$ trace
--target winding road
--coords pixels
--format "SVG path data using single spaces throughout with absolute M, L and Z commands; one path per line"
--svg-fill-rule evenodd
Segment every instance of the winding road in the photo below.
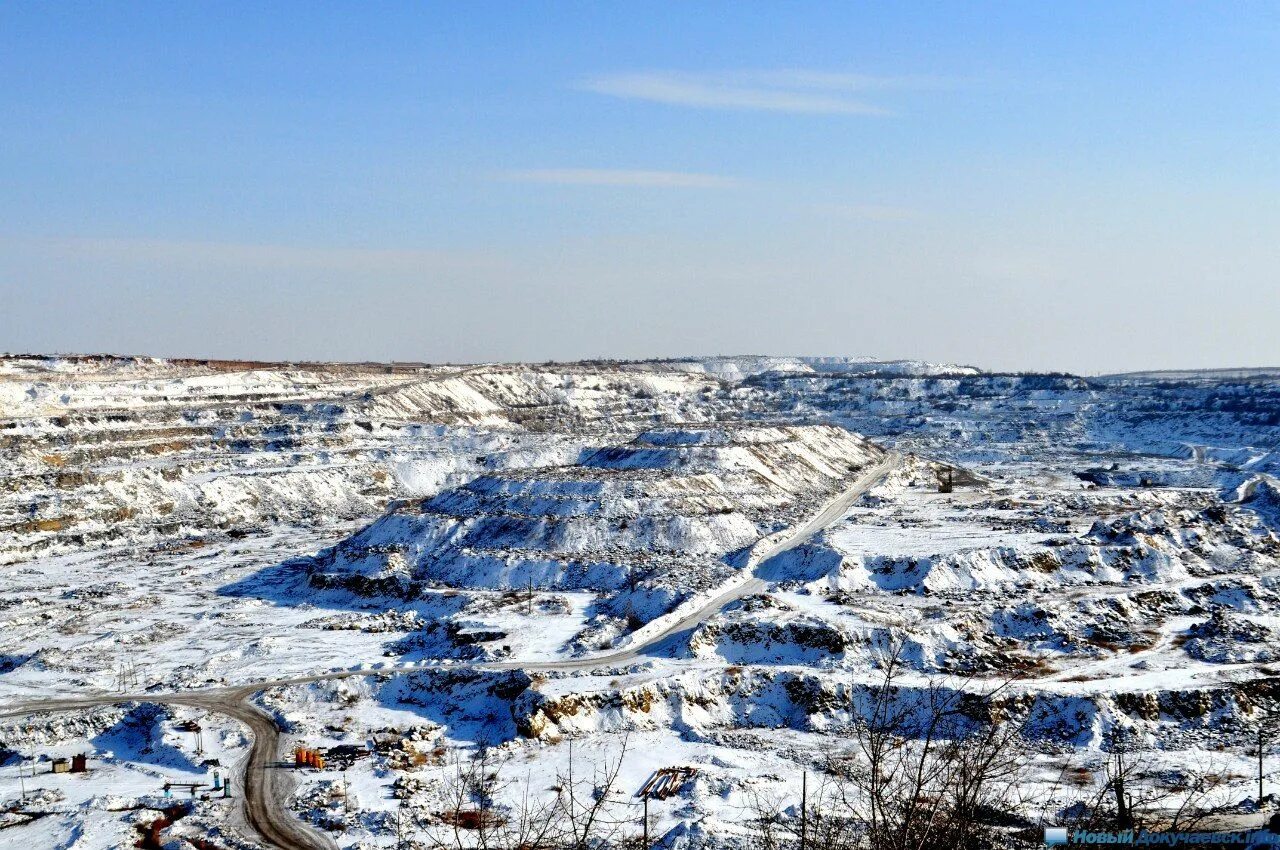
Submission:
M 271 768 L 281 757 L 280 730 L 271 716 L 250 701 L 253 695 L 268 688 L 439 667 L 431 662 L 369 667 L 223 687 L 171 693 L 121 693 L 37 700 L 0 707 L 0 719 L 25 716 L 37 713 L 75 710 L 133 702 L 191 706 L 230 717 L 249 728 L 253 742 L 239 779 L 245 820 L 264 845 L 282 850 L 336 850 L 338 844 L 328 835 L 298 820 L 289 813 L 286 804 L 293 790 L 289 771 Z M 891 452 L 866 470 L 839 495 L 825 504 L 806 523 L 758 542 L 739 577 L 716 596 L 689 604 L 690 611 L 667 616 L 640 634 L 635 643 L 613 652 L 582 658 L 541 662 L 497 662 L 469 665 L 475 670 L 577 671 L 633 664 L 648 650 L 677 634 L 694 628 L 737 599 L 766 590 L 769 582 L 758 574 L 758 567 L 780 554 L 803 543 L 844 517 L 857 499 L 886 478 L 901 463 L 901 456 Z

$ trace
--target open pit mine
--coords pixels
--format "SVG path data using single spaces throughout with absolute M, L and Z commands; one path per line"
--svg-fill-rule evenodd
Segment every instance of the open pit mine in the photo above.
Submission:
M 278 363 L 9 355 L 0 368 L 0 847 L 89 849 L 127 847 L 313 850 L 395 848 L 963 848 L 1043 846 L 1044 828 L 1267 829 L 1280 791 L 1280 372 L 1260 370 L 1113 375 L 996 374 L 965 366 L 850 358 L 726 357 L 664 361 L 470 365 Z

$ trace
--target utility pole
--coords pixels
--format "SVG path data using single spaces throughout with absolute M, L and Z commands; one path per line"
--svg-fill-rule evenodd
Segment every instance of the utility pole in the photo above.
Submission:
M 396 846 L 397 850 L 404 850 L 403 823 L 403 811 L 406 797 L 402 796 L 397 810 L 396 819 L 396 835 L 397 839 Z M 407 793 L 402 790 L 402 794 Z
M 1257 775 L 1258 789 L 1257 804 L 1259 812 L 1261 811 L 1264 787 L 1264 725 L 1260 719 L 1258 726 L 1257 753 Z
M 20 780 L 21 800 L 25 802 L 26 798 L 25 783 L 26 774 L 25 772 L 28 760 L 26 757 L 20 757 L 18 771 Z M 36 775 L 35 768 L 36 763 L 34 752 L 30 760 L 31 777 L 34 781 Z
M 1117 819 L 1121 828 L 1127 828 L 1133 825 L 1127 797 L 1124 785 L 1125 775 L 1125 765 L 1124 761 L 1125 747 L 1125 737 L 1123 729 L 1117 729 L 1113 741 L 1113 746 L 1115 758 L 1115 772 L 1113 787 L 1116 803 Z
M 801 821 L 800 850 L 806 850 L 807 842 L 807 770 L 802 775 Z
M 530 568 L 528 576 L 527 605 L 527 615 L 532 615 L 533 597 L 533 583 L 532 568 Z
M 649 796 L 647 792 L 643 795 L 643 833 L 642 850 L 648 850 L 649 846 L 649 821 L 648 804 Z

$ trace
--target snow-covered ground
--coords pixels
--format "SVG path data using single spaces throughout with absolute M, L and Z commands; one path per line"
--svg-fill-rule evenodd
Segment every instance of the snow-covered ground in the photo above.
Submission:
M 0 771 L 5 791 L 5 807 L 14 825 L 0 832 L 0 841 L 23 847 L 130 847 L 140 838 L 142 828 L 179 803 L 192 805 L 181 830 L 192 835 L 219 835 L 233 820 L 239 795 L 234 769 L 247 752 L 248 742 L 241 726 L 215 714 L 141 704 L 129 707 L 98 709 L 77 717 L 60 717 L 47 726 L 7 728 L 4 746 L 13 752 Z M 78 754 L 88 755 L 87 772 L 53 773 L 53 759 L 71 759 Z
M 292 808 L 344 847 L 395 847 L 397 822 L 428 830 L 449 789 L 448 772 L 481 748 L 516 786 L 552 787 L 573 762 L 586 771 L 627 747 L 618 787 L 617 816 L 639 827 L 637 789 L 659 767 L 690 766 L 698 772 L 673 798 L 651 802 L 651 833 L 672 844 L 733 843 L 760 794 L 794 799 L 796 782 L 843 750 L 891 647 L 901 650 L 903 699 L 942 685 L 977 694 L 998 689 L 999 711 L 1018 718 L 1032 753 L 1022 817 L 1053 820 L 1080 790 L 1060 787 L 1066 770 L 1082 788 L 1098 781 L 1118 728 L 1167 770 L 1213 761 L 1235 803 L 1257 796 L 1246 745 L 1261 717 L 1280 713 L 1280 492 L 1278 485 L 1280 383 L 1274 375 L 1000 376 L 965 367 L 859 359 L 739 357 L 654 362 L 436 368 L 0 358 L 0 708 L 38 698 L 276 683 L 253 696 L 294 743 L 350 754 L 318 770 L 285 768 L 298 782 Z M 220 714 L 138 701 L 125 706 L 0 719 L 0 793 L 11 811 L 0 824 L 0 847 L 124 847 L 186 791 L 164 798 L 163 784 L 230 776 L 247 753 L 246 731 Z M 580 659 L 619 646 L 751 577 L 751 591 L 615 669 L 510 670 L 484 666 Z M 758 565 L 747 556 L 759 540 L 798 526 L 885 454 L 878 443 L 893 446 L 904 461 L 826 529 Z M 212 837 L 229 848 L 248 838 L 234 802 L 197 797 L 167 834 Z M 91 772 L 50 774 L 51 758 L 87 753 Z M 188 721 L 201 724 L 204 754 L 196 754 Z

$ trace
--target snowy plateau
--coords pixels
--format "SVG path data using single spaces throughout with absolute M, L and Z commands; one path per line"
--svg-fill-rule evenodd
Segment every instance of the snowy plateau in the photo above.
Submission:
M 529 365 L 311 364 L 6 355 L 0 369 L 0 848 L 377 848 L 565 846 L 563 830 L 584 830 L 584 847 L 789 847 L 800 822 L 810 847 L 896 846 L 853 817 L 855 839 L 836 838 L 834 796 L 901 792 L 868 758 L 931 770 L 916 801 L 936 808 L 959 765 L 998 764 L 969 807 L 982 828 L 952 846 L 1042 846 L 1041 827 L 1102 819 L 1168 828 L 1209 810 L 1217 827 L 1264 827 L 1280 793 L 1280 593 L 1280 369 L 1112 375 L 998 374 L 961 366 L 851 358 L 744 357 Z M 539 807 L 556 810 L 556 839 L 534 835 Z

